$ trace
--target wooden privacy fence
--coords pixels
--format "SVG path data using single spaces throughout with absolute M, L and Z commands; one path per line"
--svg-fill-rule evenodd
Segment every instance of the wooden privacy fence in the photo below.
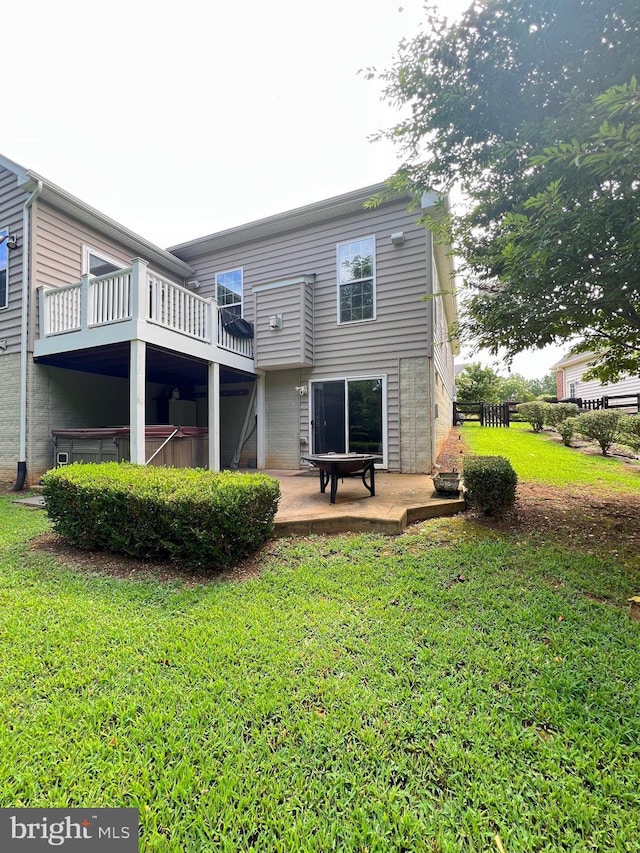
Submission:
M 454 422 L 454 426 L 462 421 L 478 421 L 481 426 L 509 427 L 510 423 L 510 415 L 513 404 L 508 402 L 495 404 L 483 402 L 462 403 L 454 402 L 453 410 Z

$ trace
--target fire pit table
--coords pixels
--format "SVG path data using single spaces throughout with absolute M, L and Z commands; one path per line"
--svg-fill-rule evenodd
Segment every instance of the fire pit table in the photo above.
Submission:
M 346 453 L 327 453 L 310 455 L 301 457 L 319 469 L 321 493 L 325 493 L 327 484 L 331 482 L 330 497 L 330 503 L 334 504 L 336 498 L 338 479 L 361 476 L 363 484 L 371 496 L 375 496 L 375 462 L 381 460 L 382 456 L 370 454 Z

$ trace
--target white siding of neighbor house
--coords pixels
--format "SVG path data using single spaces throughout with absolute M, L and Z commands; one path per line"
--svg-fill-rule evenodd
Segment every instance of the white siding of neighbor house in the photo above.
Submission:
M 273 367 L 291 374 L 289 389 L 316 378 L 349 377 L 381 375 L 387 378 L 388 465 L 391 470 L 401 470 L 400 446 L 399 362 L 402 358 L 430 358 L 428 335 L 428 304 L 423 298 L 429 292 L 431 275 L 430 241 L 423 227 L 415 223 L 419 213 L 406 211 L 406 201 L 399 201 L 371 210 L 352 213 L 327 221 L 206 254 L 198 258 L 189 257 L 189 263 L 196 268 L 201 295 L 215 296 L 215 273 L 242 266 L 244 277 L 244 317 L 262 329 L 270 314 L 277 313 L 278 299 L 263 300 L 267 293 L 277 297 L 278 291 L 252 291 L 261 285 L 302 276 L 314 276 L 312 310 L 309 298 L 307 310 L 313 312 L 313 367 L 305 368 L 300 362 L 301 344 L 287 345 L 291 362 L 282 361 Z M 337 318 L 336 244 L 374 235 L 376 246 L 376 320 L 340 325 Z M 283 434 L 274 430 L 276 403 L 272 401 L 273 389 L 267 381 L 267 403 L 273 415 L 267 421 L 267 465 L 297 468 L 301 435 L 308 437 L 308 399 L 287 391 L 287 409 L 295 409 L 295 431 L 281 413 L 278 420 L 294 447 L 282 448 Z M 404 232 L 404 245 L 392 245 L 390 235 L 399 231 Z M 283 294 L 283 316 L 288 306 Z M 286 371 L 286 367 L 304 369 Z M 447 366 L 441 368 L 446 375 Z
M 0 229 L 7 228 L 10 234 L 16 234 L 18 241 L 17 249 L 8 249 L 8 307 L 0 310 L 0 339 L 7 340 L 7 349 L 0 352 L 0 366 L 2 363 L 1 359 L 19 351 L 20 347 L 22 268 L 23 242 L 23 206 L 28 194 L 17 187 L 17 176 L 0 166 Z
M 640 376 L 627 376 L 614 383 L 602 384 L 597 380 L 583 380 L 583 374 L 588 370 L 587 361 L 564 367 L 564 396 L 569 397 L 571 382 L 576 384 L 576 397 L 587 400 L 599 399 L 605 396 L 635 395 L 640 394 Z

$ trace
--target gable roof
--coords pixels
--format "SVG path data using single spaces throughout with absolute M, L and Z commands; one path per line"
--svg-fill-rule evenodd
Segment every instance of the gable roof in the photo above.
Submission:
M 170 247 L 169 251 L 186 260 L 192 260 L 201 255 L 221 249 L 285 233 L 309 225 L 313 225 L 353 213 L 363 212 L 364 203 L 373 196 L 388 189 L 386 183 L 379 183 L 347 193 L 217 232 Z
M 151 263 L 160 265 L 182 278 L 190 276 L 195 272 L 190 265 L 170 252 L 157 246 L 79 199 L 37 173 L 21 166 L 8 158 L 0 155 L 0 165 L 17 176 L 18 186 L 26 192 L 32 192 L 39 184 L 43 185 L 40 197 L 46 202 L 90 227 L 132 249 L 136 256 L 140 256 Z

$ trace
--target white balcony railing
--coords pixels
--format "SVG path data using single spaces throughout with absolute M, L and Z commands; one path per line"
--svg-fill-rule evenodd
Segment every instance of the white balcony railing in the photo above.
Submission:
M 149 320 L 152 322 L 202 341 L 210 342 L 210 328 L 209 319 L 211 312 L 211 302 L 176 284 L 149 273 L 148 277 L 149 293 Z
M 40 287 L 40 338 L 90 330 L 126 321 L 139 320 L 156 325 L 206 344 L 211 344 L 235 354 L 253 358 L 253 340 L 234 337 L 225 330 L 217 304 L 213 299 L 206 299 L 173 282 L 148 271 L 145 261 L 135 260 L 130 267 L 99 277 L 83 276 L 80 282 L 59 287 Z
M 72 284 L 47 291 L 44 303 L 44 324 L 47 334 L 53 335 L 81 329 L 81 301 L 80 284 Z
M 89 299 L 88 314 L 89 325 L 97 326 L 127 319 L 131 319 L 131 282 L 132 268 L 127 268 L 112 274 L 90 279 L 88 283 L 88 295 Z

